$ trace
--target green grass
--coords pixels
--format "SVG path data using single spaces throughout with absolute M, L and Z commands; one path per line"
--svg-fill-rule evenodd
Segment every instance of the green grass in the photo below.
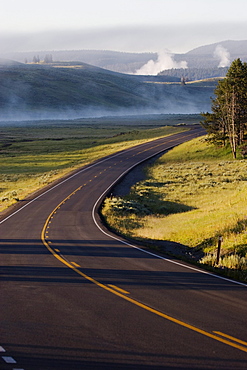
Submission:
M 1 66 L 1 71 L 0 82 L 1 86 L 0 97 L 1 109 L 9 109 L 11 102 L 15 101 L 12 107 L 13 111 L 18 109 L 24 112 L 28 109 L 31 113 L 37 111 L 58 112 L 63 109 L 65 114 L 67 110 L 72 112 L 77 109 L 88 108 L 89 106 L 100 109 L 105 108 L 107 109 L 125 107 L 143 107 L 148 103 L 149 99 L 143 94 L 138 92 L 139 82 L 128 76 L 111 72 L 81 63 L 82 68 L 78 69 L 72 68 L 55 68 L 50 65 L 29 65 L 23 64 L 7 66 Z
M 202 251 L 207 257 L 200 262 L 214 265 L 218 237 L 223 236 L 222 254 L 221 265 L 229 270 L 245 270 L 244 278 L 240 272 L 241 279 L 247 279 L 247 220 L 246 213 L 247 191 L 247 160 L 232 160 L 230 149 L 216 148 L 206 142 L 204 138 L 199 138 L 187 143 L 183 144 L 164 155 L 152 166 L 147 169 L 147 178 L 133 186 L 129 195 L 119 199 L 107 199 L 103 210 L 103 214 L 109 224 L 120 232 L 127 236 L 141 240 L 167 240 L 177 242 L 190 247 L 192 251 Z M 234 261 L 232 255 L 236 257 Z
M 163 85 L 145 82 L 143 76 L 122 74 L 95 67 L 84 63 L 76 62 L 76 68 L 66 68 L 75 66 L 74 62 L 70 63 L 42 64 L 0 63 L 0 116 L 9 119 L 19 119 L 20 116 L 29 118 L 62 117 L 77 117 L 94 114 L 103 115 L 119 114 L 119 110 L 124 114 L 134 114 L 152 111 L 180 111 L 185 112 L 195 111 L 199 112 L 210 110 L 210 98 L 213 93 L 213 86 L 193 86 L 188 84 L 183 88 L 179 85 Z
M 29 194 L 41 188 L 64 175 L 81 166 L 85 165 L 102 157 L 140 143 L 144 141 L 171 134 L 183 130 L 183 127 L 161 126 L 166 121 L 143 124 L 143 119 L 134 125 L 130 124 L 118 124 L 118 121 L 91 120 L 87 122 L 84 120 L 79 120 L 68 122 L 45 122 L 35 123 L 35 126 L 30 123 L 25 126 L 4 126 L 0 127 L 0 159 L 1 163 L 0 172 L 0 211 L 4 210 L 12 204 L 24 198 Z

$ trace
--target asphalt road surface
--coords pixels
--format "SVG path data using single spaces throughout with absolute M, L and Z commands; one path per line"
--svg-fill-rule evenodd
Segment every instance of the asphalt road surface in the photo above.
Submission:
M 29 201 L 23 201 L 21 206 L 0 222 L 0 240 L 1 292 L 0 311 L 1 322 L 0 333 L 0 369 L 34 370 L 115 369 L 247 369 L 247 285 L 218 277 L 183 262 L 156 255 L 149 251 L 127 243 L 109 232 L 100 221 L 97 210 L 104 196 L 120 176 L 136 164 L 158 153 L 203 133 L 202 129 L 196 128 L 190 131 L 154 141 L 110 156 L 82 169 Z

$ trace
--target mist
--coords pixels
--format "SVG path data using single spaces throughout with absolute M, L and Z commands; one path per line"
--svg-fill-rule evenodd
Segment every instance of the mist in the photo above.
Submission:
M 37 123 L 41 121 L 75 121 L 79 119 L 83 119 L 115 117 L 130 117 L 166 114 L 200 114 L 202 108 L 206 111 L 210 110 L 210 106 L 203 106 L 203 107 L 195 102 L 191 102 L 191 104 L 183 104 L 182 106 L 169 100 L 162 106 L 154 108 L 150 107 L 122 108 L 111 110 L 94 107 L 90 107 L 79 110 L 70 109 L 70 108 L 51 111 L 44 109 L 36 112 L 20 111 L 5 111 L 1 112 L 0 122 L 0 126 L 11 125 L 20 125 L 24 122 L 28 124 Z
M 19 100 L 14 96 L 9 96 L 9 100 L 3 106 L 0 111 L 0 125 L 11 124 L 19 124 L 24 121 L 32 123 L 40 121 L 59 121 L 76 120 L 86 118 L 96 118 L 126 116 L 152 115 L 167 114 L 200 114 L 200 112 L 211 110 L 211 104 L 210 97 L 213 93 L 213 87 L 212 91 L 208 89 L 195 92 L 190 86 L 170 85 L 147 84 L 140 88 L 143 97 L 150 101 L 146 104 L 131 104 L 125 107 L 121 106 L 112 108 L 94 105 L 81 106 L 75 107 L 67 105 L 65 101 L 63 106 L 53 108 L 48 105 L 40 109 L 29 104 L 25 101 Z M 18 90 L 21 91 L 27 92 L 27 90 Z
M 177 69 L 181 68 L 186 69 L 187 67 L 187 62 L 185 61 L 176 62 L 173 58 L 173 54 L 168 51 L 163 51 L 158 53 L 158 57 L 156 61 L 152 59 L 151 59 L 144 65 L 139 69 L 137 70 L 135 74 L 138 75 L 157 75 L 161 72 L 165 70 L 172 69 Z
M 218 65 L 219 69 L 221 67 L 228 67 L 230 64 L 230 54 L 227 49 L 222 46 L 223 45 L 218 45 L 215 50 L 214 52 L 214 56 L 215 58 L 220 60 Z
M 13 63 L 9 65 L 1 65 L 0 114 L 0 121 L 8 121 L 69 120 L 84 118 L 131 115 L 156 114 L 184 114 L 197 113 L 210 110 L 210 97 L 213 92 L 213 88 L 196 90 L 189 85 L 183 86 L 179 84 L 170 85 L 151 83 L 146 83 L 142 77 L 115 73 L 85 65 L 82 69 L 70 68 L 57 68 L 47 65 Z M 183 61 L 179 63 L 174 61 L 171 53 L 164 52 L 159 54 L 156 62 L 152 60 L 144 65 L 153 67 L 147 73 L 157 73 L 164 68 L 187 67 L 187 63 Z
M 94 106 L 81 107 L 76 108 L 68 106 L 51 109 L 47 107 L 40 109 L 33 109 L 29 106 L 11 99 L 8 105 L 5 109 L 1 109 L 0 120 L 0 126 L 11 124 L 17 125 L 24 121 L 30 124 L 40 121 L 71 121 L 81 119 L 111 117 L 118 117 L 169 114 L 199 114 L 204 111 L 211 111 L 211 105 L 210 96 L 212 92 L 200 90 L 196 95 L 190 87 L 178 85 L 165 85 L 167 86 L 157 85 L 158 89 L 154 88 L 152 93 L 151 91 L 145 93 L 146 97 L 150 99 L 150 105 L 142 106 L 139 105 L 127 107 L 115 107 L 111 109 L 106 107 Z

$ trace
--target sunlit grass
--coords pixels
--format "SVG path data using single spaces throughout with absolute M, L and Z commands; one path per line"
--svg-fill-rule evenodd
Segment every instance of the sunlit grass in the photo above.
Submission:
M 108 155 L 142 142 L 184 130 L 184 128 L 168 126 L 155 128 L 149 128 L 112 125 L 87 125 L 71 124 L 67 126 L 62 124 L 57 126 L 48 123 L 46 126 L 18 127 L 0 127 L 0 134 L 0 211 L 19 200 L 23 199 L 29 194 L 41 188 L 64 175 L 82 166 Z
M 198 138 L 173 149 L 160 158 L 155 164 L 147 169 L 147 179 L 133 186 L 129 195 L 122 199 L 130 203 L 134 201 L 146 207 L 146 213 L 140 212 L 137 204 L 133 210 L 121 210 L 110 199 L 106 200 L 106 208 L 102 210 L 105 218 L 111 226 L 127 236 L 143 240 L 165 240 L 177 242 L 197 250 L 201 250 L 205 253 L 214 254 L 219 236 L 223 236 L 222 254 L 240 253 L 242 257 L 247 257 L 247 216 L 246 212 L 247 194 L 247 160 L 232 160 L 229 149 L 216 148 L 206 142 L 204 138 Z

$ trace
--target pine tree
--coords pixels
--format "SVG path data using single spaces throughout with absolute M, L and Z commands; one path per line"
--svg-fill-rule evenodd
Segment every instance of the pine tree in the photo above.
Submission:
M 232 151 L 233 157 L 236 158 L 237 147 L 238 147 L 243 143 L 244 135 L 247 125 L 247 63 L 242 63 L 240 59 L 236 59 L 231 64 L 224 80 L 219 81 L 214 93 L 215 93 L 215 97 L 212 101 L 212 113 L 207 113 L 203 114 L 204 120 L 203 125 L 210 136 L 210 139 L 214 142 L 221 142 L 225 145 L 229 141 Z
M 51 63 L 53 62 L 52 54 L 46 54 L 44 59 L 44 63 L 48 63 L 46 64 Z

